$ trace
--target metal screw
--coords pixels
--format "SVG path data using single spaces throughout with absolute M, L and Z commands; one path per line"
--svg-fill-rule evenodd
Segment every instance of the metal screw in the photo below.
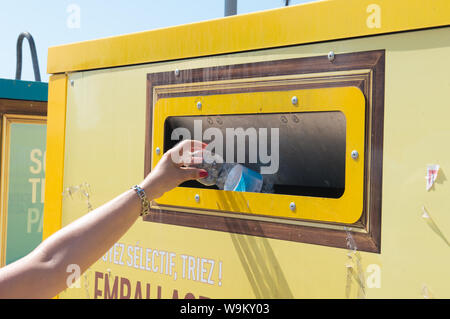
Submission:
M 200 197 L 199 194 L 196 194 L 195 197 L 195 201 L 198 202 L 200 201 Z
M 156 150 L 155 150 L 157 155 L 160 155 L 161 150 L 159 149 L 161 148 L 157 147 Z
M 175 69 L 174 73 L 176 74 L 174 75 L 178 77 L 180 74 L 180 70 L 179 69 Z
M 351 152 L 351 156 L 354 160 L 358 159 L 359 155 L 358 151 L 354 150 Z
M 70 83 L 73 88 L 74 85 L 74 80 L 70 80 Z
M 330 62 L 334 61 L 335 57 L 335 53 L 332 51 L 331 50 L 328 54 L 328 59 Z
M 291 99 L 291 101 L 293 105 L 297 105 L 298 104 L 298 100 L 297 96 L 293 96 Z
M 197 102 L 197 108 L 200 110 L 202 108 L 202 104 L 199 100 L 199 102 Z
M 295 211 L 296 207 L 296 204 L 293 202 L 291 202 L 289 206 L 289 207 L 291 211 Z

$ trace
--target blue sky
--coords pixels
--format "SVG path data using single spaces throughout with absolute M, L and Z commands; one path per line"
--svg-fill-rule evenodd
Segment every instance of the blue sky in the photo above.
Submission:
M 47 61 L 47 48 L 52 46 L 130 33 L 212 19 L 222 17 L 224 13 L 224 0 L 93 0 L 15 0 L 11 1 L 1 0 L 0 5 L 0 78 L 7 78 L 11 79 L 15 77 L 16 57 L 16 43 L 18 35 L 23 31 L 29 31 L 35 39 L 38 53 L 40 72 L 43 81 L 49 81 L 46 73 Z M 238 0 L 238 14 L 260 11 L 284 6 L 285 0 Z M 34 80 L 31 59 L 27 42 L 25 41 L 23 47 L 23 57 L 22 80 Z M 294 5 L 314 0 L 291 0 L 289 5 Z M 79 20 L 76 19 L 76 11 L 70 11 L 72 5 L 79 9 Z M 72 27 L 77 25 L 78 20 L 80 27 Z

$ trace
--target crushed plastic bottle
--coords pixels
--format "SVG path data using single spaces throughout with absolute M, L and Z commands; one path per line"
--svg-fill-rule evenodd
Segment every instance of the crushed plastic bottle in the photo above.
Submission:
M 224 186 L 224 190 L 232 191 L 249 192 L 260 192 L 262 188 L 263 184 L 263 180 L 262 175 L 240 164 L 234 164 L 234 165 L 227 175 Z
M 220 190 L 247 192 L 261 192 L 263 185 L 263 179 L 262 175 L 238 163 L 224 163 L 222 157 L 217 154 L 212 154 L 210 151 L 202 150 L 201 155 L 203 159 L 201 163 L 192 165 L 198 168 L 204 169 L 208 172 L 208 176 L 197 180 L 201 183 L 207 186 L 216 185 Z M 194 153 L 194 157 L 199 155 Z

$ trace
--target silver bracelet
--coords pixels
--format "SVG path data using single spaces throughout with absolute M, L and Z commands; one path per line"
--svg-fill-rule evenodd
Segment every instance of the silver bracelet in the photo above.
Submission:
M 150 212 L 150 204 L 145 193 L 144 189 L 143 189 L 137 185 L 135 185 L 131 188 L 135 190 L 141 200 L 142 206 L 142 211 L 140 214 L 140 216 L 145 216 L 149 214 Z

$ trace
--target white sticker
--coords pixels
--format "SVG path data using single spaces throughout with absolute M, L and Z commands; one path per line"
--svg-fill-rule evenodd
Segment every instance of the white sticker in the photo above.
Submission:
M 440 166 L 437 164 L 433 164 L 431 165 L 427 165 L 426 185 L 426 190 L 428 191 L 431 189 L 437 178 Z

